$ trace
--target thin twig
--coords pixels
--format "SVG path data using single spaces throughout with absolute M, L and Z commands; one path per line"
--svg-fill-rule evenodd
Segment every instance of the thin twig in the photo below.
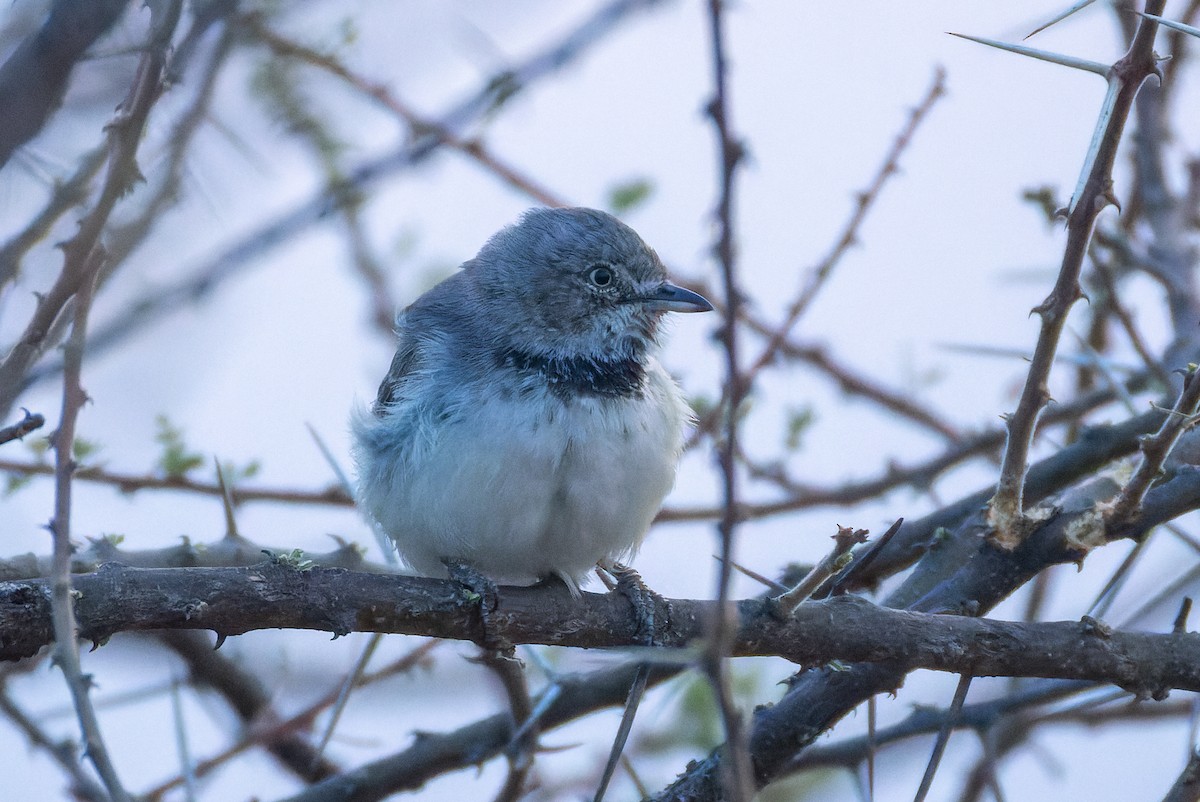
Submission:
M 914 798 L 914 802 L 924 802 L 930 789 L 956 721 L 961 714 L 972 679 L 970 674 L 962 674 L 960 678 L 950 707 L 942 725 L 938 732 L 933 751 L 927 765 L 917 792 Z
M 882 551 L 886 548 L 893 537 L 900 531 L 905 519 L 901 517 L 895 520 L 892 525 L 867 548 L 860 554 L 856 555 L 846 568 L 833 577 L 827 588 L 823 588 L 815 594 L 816 598 L 843 595 L 851 588 L 860 582 L 859 577 L 863 575 Z
M 879 749 L 877 716 L 878 696 L 872 696 L 867 702 L 867 709 L 868 727 L 866 737 L 866 753 L 864 762 L 866 767 L 868 799 L 873 802 L 874 798 L 876 771 L 876 757 Z
M 890 464 L 880 476 L 832 487 L 811 486 L 795 482 L 777 471 L 766 477 L 786 491 L 785 497 L 775 501 L 743 502 L 741 508 L 742 520 L 755 520 L 813 507 L 828 506 L 847 506 L 876 497 L 889 490 L 907 485 L 926 486 L 947 470 L 972 458 L 988 456 L 1004 444 L 1004 430 L 997 428 L 964 439 L 923 462 L 905 467 Z M 1054 406 L 1039 418 L 1039 432 L 1052 424 L 1072 422 L 1087 412 L 1115 400 L 1115 393 L 1107 388 L 1092 392 L 1072 402 Z M 656 517 L 657 522 L 713 520 L 721 515 L 722 508 L 718 506 L 666 507 Z M 1096 467 L 1094 463 L 1078 463 L 1072 478 L 1077 479 Z M 1147 378 L 1140 374 L 1125 386 L 1140 386 Z M 994 491 L 990 489 L 984 491 L 979 504 L 984 504 Z M 1036 496 L 1040 498 L 1046 496 L 1046 488 L 1039 484 Z M 756 465 L 746 464 L 747 469 L 754 473 Z M 1135 445 L 1130 439 L 1128 450 L 1132 451 Z
M 166 152 L 155 160 L 154 187 L 135 214 L 128 221 L 110 226 L 106 234 L 110 258 L 101 275 L 101 287 L 106 286 L 121 267 L 128 263 L 129 258 L 166 217 L 166 212 L 180 201 L 193 143 L 205 124 L 212 121 L 212 104 L 223 68 L 229 63 L 236 41 L 230 26 L 224 24 L 202 69 L 195 76 L 189 76 L 188 87 L 195 87 L 190 101 L 172 124 L 166 136 Z M 219 14 L 215 16 L 195 15 L 192 25 L 166 67 L 167 72 L 174 74 L 182 70 L 181 59 L 186 59 L 187 42 L 205 34 L 210 26 L 222 20 Z M 210 8 L 220 5 L 214 2 Z
M 75 476 L 77 480 L 111 486 L 123 493 L 130 494 L 145 490 L 171 490 L 221 498 L 223 494 L 219 483 L 194 479 L 186 475 L 162 475 L 125 473 L 109 470 L 101 465 L 78 468 Z M 230 488 L 230 496 L 235 505 L 256 501 L 266 501 L 304 505 L 323 505 L 337 507 L 353 507 L 353 500 L 340 485 L 335 484 L 323 489 L 311 490 L 246 486 L 236 485 Z M 45 463 L 18 460 L 0 460 L 0 471 L 22 476 L 53 476 L 53 467 Z
M 936 433 L 951 442 L 957 442 L 962 436 L 955 428 L 946 422 L 945 417 L 920 406 L 913 397 L 886 386 L 873 377 L 866 375 L 839 361 L 830 353 L 827 347 L 817 344 L 797 344 L 789 340 L 780 345 L 780 354 L 807 364 L 832 379 L 843 392 L 861 397 L 873 402 L 896 415 Z M 750 323 L 752 328 L 757 328 L 754 323 Z
M 1137 541 L 1118 567 L 1112 573 L 1087 609 L 1086 615 L 1104 619 L 1127 579 L 1131 576 L 1132 570 L 1139 560 L 1147 551 L 1147 545 L 1151 539 L 1149 535 Z
M 871 749 L 886 746 L 911 738 L 938 732 L 948 725 L 956 729 L 968 727 L 987 732 L 1012 716 L 1034 707 L 1055 702 L 1097 687 L 1092 683 L 1061 681 L 1042 681 L 1021 691 L 996 699 L 964 706 L 960 711 L 938 710 L 926 708 L 915 709 L 905 720 L 877 732 L 873 739 L 869 736 L 859 736 L 836 743 L 811 748 L 796 758 L 788 769 L 788 773 L 833 766 L 853 766 L 866 759 Z
M 380 261 L 372 250 L 364 226 L 360 206 L 348 203 L 342 211 L 347 241 L 350 249 L 352 266 L 365 285 L 370 306 L 370 320 L 376 331 L 390 338 L 394 338 L 396 325 L 395 318 L 399 306 L 392 292 L 388 275 Z
M 1137 327 L 1129 310 L 1121 303 L 1115 278 L 1110 264 L 1105 259 L 1093 259 L 1094 272 L 1098 276 L 1106 294 L 1106 306 L 1119 321 L 1131 345 L 1141 359 L 1145 367 L 1165 387 L 1171 386 L 1171 377 L 1160 361 L 1154 357 Z
M 834 548 L 813 567 L 799 583 L 775 599 L 777 613 L 782 616 L 788 616 L 802 603 L 810 598 L 817 589 L 830 578 L 847 567 L 851 559 L 851 551 L 854 546 L 867 540 L 868 530 L 838 526 L 838 532 L 832 537 L 835 542 Z M 899 529 L 895 526 L 892 531 Z
M 738 350 L 739 322 L 742 293 L 738 280 L 735 252 L 734 194 L 736 173 L 744 156 L 744 148 L 733 132 L 728 84 L 728 70 L 724 41 L 724 0 L 708 0 L 708 15 L 713 78 L 713 96 L 707 108 L 717 136 L 719 176 L 719 194 L 715 214 L 719 232 L 714 251 L 721 274 L 724 304 L 721 337 L 725 358 L 725 403 L 720 406 L 724 413 L 718 450 L 723 499 L 719 529 L 721 544 L 716 593 L 718 614 L 710 621 L 711 633 L 703 652 L 702 667 L 711 683 L 726 736 L 724 782 L 727 797 L 734 802 L 748 802 L 756 791 L 744 721 L 733 699 L 728 663 L 734 629 L 723 611 L 729 598 L 734 558 L 734 540 L 739 517 L 737 466 L 740 406 L 748 391 L 748 377 L 741 372 Z
M 890 178 L 899 172 L 899 160 L 911 143 L 917 131 L 936 103 L 945 93 L 945 70 L 939 66 L 935 68 L 932 82 L 921 100 L 912 110 L 906 123 L 895 138 L 881 166 L 865 190 L 859 192 L 853 212 L 843 227 L 831 251 L 811 271 L 804 287 L 789 307 L 783 323 L 776 329 L 776 333 L 747 370 L 751 377 L 772 361 L 795 325 L 808 309 L 843 256 L 858 240 L 858 231 Z
M 487 172 L 497 177 L 524 194 L 548 206 L 567 206 L 566 202 L 551 191 L 492 154 L 479 140 L 463 138 L 450 127 L 420 115 L 385 86 L 370 80 L 352 71 L 333 55 L 319 52 L 301 43 L 286 37 L 266 26 L 260 14 L 245 14 L 239 20 L 244 26 L 277 54 L 298 60 L 330 73 L 375 101 L 402 121 L 416 134 L 430 135 L 436 138 L 438 143 L 469 157 L 484 167 Z
M 1174 407 L 1158 431 L 1154 435 L 1141 439 L 1142 458 L 1133 474 L 1120 491 L 1106 515 L 1110 526 L 1117 526 L 1134 515 L 1139 508 L 1151 484 L 1158 476 L 1167 458 L 1182 434 L 1196 423 L 1197 410 L 1200 405 L 1200 384 L 1194 364 L 1189 369 L 1184 381 L 1184 386 Z
M 377 633 L 371 636 L 355 662 L 354 666 L 342 682 L 336 699 L 330 709 L 330 715 L 315 748 L 312 764 L 315 770 L 324 758 L 325 751 L 335 731 L 348 704 L 353 690 L 361 684 L 368 665 L 384 636 Z
M 242 719 L 258 724 L 247 729 L 239 740 L 219 753 L 198 762 L 194 769 L 197 778 L 203 777 L 228 763 L 231 759 L 255 747 L 278 748 L 276 754 L 281 760 L 294 754 L 303 759 L 303 765 L 296 761 L 287 767 L 304 779 L 313 781 L 333 775 L 337 767 L 326 758 L 322 758 L 314 765 L 311 753 L 297 748 L 302 732 L 311 729 L 314 721 L 321 712 L 335 704 L 342 692 L 339 686 L 303 709 L 281 720 L 270 710 L 265 708 L 266 701 L 260 689 L 231 688 L 229 683 L 241 685 L 255 682 L 251 676 L 225 671 L 220 678 L 227 684 L 214 686 L 238 712 Z M 438 647 L 443 641 L 428 640 L 377 671 L 362 675 L 357 682 L 357 687 L 363 687 L 411 670 L 425 663 L 431 651 Z M 177 776 L 141 794 L 143 798 L 153 802 L 184 783 L 184 777 Z M 231 698 L 234 693 L 244 693 L 253 698 L 245 700 Z M 191 649 L 190 645 L 176 641 L 171 646 L 182 646 L 186 652 Z M 201 683 L 207 684 L 208 677 L 198 677 Z
M 66 212 L 85 201 L 92 180 L 106 161 L 109 149 L 103 144 L 83 155 L 79 160 L 72 175 L 56 185 L 45 205 L 23 229 L 0 246 L 0 290 L 18 277 L 22 258 L 37 243 L 46 237 L 52 227 Z
M 173 723 L 178 755 L 182 767 L 181 774 L 184 780 L 184 797 L 187 802 L 196 802 L 198 795 L 194 762 L 191 756 L 187 729 L 184 717 L 182 701 L 181 682 L 177 680 L 171 683 L 170 694 Z
M 1160 609 L 1168 602 L 1172 602 L 1180 596 L 1178 595 L 1194 584 L 1200 577 L 1200 565 L 1193 563 L 1190 567 L 1142 602 L 1137 608 L 1125 615 L 1118 625 L 1122 628 L 1127 628 L 1139 625 L 1150 614 Z

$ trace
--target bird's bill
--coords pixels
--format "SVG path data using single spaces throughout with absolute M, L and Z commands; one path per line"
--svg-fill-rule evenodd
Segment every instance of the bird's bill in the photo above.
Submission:
M 700 294 L 665 281 L 649 295 L 640 299 L 647 308 L 657 311 L 692 312 L 701 312 L 712 311 L 714 306 Z

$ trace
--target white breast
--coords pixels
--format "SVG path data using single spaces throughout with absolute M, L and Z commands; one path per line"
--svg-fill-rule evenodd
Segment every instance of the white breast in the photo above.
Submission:
M 672 485 L 688 412 L 674 381 L 652 360 L 647 373 L 646 390 L 641 398 L 576 397 L 567 403 L 546 391 L 533 396 L 474 395 L 467 412 L 448 420 L 422 420 L 397 409 L 393 418 L 362 417 L 357 422 L 361 504 L 396 543 L 401 556 L 415 569 L 428 575 L 443 575 L 442 558 L 465 560 L 498 581 L 527 583 L 555 573 L 574 588 L 599 559 L 621 559 L 636 549 Z M 389 442 L 389 428 L 401 442 Z

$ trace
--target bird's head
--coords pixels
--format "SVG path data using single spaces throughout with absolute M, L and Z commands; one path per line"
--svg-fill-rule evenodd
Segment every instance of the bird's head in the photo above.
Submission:
M 522 349 L 553 356 L 584 356 L 604 358 L 642 354 L 654 344 L 662 315 L 667 311 L 695 312 L 712 310 L 711 304 L 698 294 L 670 283 L 659 257 L 632 229 L 605 212 L 584 208 L 531 209 L 518 222 L 494 235 L 467 266 L 481 311 L 496 338 Z

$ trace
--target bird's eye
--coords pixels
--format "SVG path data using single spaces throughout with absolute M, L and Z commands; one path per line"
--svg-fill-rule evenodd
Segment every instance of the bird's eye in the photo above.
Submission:
M 614 276 L 611 268 L 605 265 L 596 265 L 588 272 L 588 280 L 595 286 L 601 288 L 609 287 L 613 283 Z

